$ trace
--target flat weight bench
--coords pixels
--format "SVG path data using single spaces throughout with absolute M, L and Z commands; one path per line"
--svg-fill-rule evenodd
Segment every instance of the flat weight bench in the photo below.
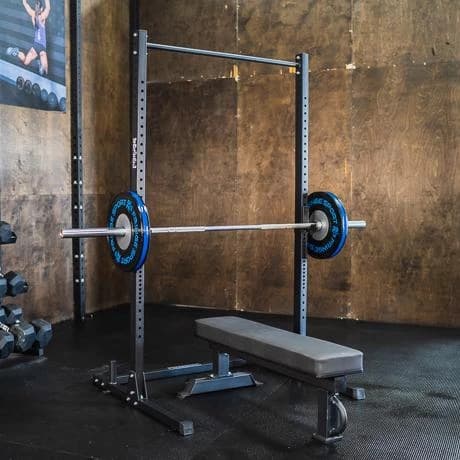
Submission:
M 359 351 L 327 341 L 301 335 L 237 317 L 228 316 L 196 320 L 196 335 L 208 341 L 213 351 L 213 373 L 207 377 L 188 380 L 184 389 L 178 396 L 182 399 L 191 395 L 243 387 L 260 385 L 249 372 L 230 372 L 229 354 L 240 357 L 248 361 L 318 388 L 318 417 L 317 430 L 312 437 L 326 444 L 340 440 L 347 423 L 347 413 L 337 394 L 346 391 L 346 376 L 363 372 L 363 354 Z

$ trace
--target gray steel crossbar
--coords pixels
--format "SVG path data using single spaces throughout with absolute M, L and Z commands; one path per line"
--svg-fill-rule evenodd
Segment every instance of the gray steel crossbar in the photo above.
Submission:
M 147 48 L 178 53 L 197 55 L 242 61 L 273 65 L 288 67 L 296 67 L 298 63 L 290 61 L 275 59 L 246 55 L 231 53 L 192 48 L 154 43 L 147 43 Z

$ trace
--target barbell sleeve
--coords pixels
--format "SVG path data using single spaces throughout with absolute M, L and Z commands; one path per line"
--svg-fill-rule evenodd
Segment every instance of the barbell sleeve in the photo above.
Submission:
M 269 224 L 239 225 L 217 226 L 194 226 L 172 227 L 154 227 L 150 228 L 150 234 L 179 233 L 214 232 L 237 231 L 273 230 L 296 229 L 312 229 L 316 230 L 320 229 L 321 222 L 310 222 L 308 223 Z M 76 228 L 74 229 L 63 229 L 60 234 L 62 238 L 90 238 L 95 237 L 124 236 L 131 230 L 123 228 L 92 228 L 80 229 Z M 348 221 L 348 228 L 362 229 L 366 227 L 366 221 Z
M 348 221 L 348 228 L 359 229 L 365 229 L 367 225 L 366 221 L 360 220 L 356 220 L 358 221 Z

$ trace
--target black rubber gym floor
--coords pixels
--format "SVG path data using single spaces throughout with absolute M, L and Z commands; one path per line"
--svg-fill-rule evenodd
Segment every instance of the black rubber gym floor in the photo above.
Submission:
M 195 422 L 195 435 L 183 438 L 142 414 L 125 406 L 118 400 L 102 393 L 90 383 L 90 375 L 111 359 L 128 360 L 128 307 L 97 313 L 79 330 L 69 321 L 56 326 L 54 338 L 45 361 L 21 365 L 0 371 L 1 414 L 0 435 L 0 458 L 26 459 L 31 458 L 59 459 L 78 458 L 129 459 L 319 459 L 460 459 L 460 330 L 372 324 L 335 320 L 310 320 L 310 335 L 361 349 L 365 356 L 365 374 L 352 379 L 353 383 L 363 385 L 367 391 L 366 401 L 344 401 L 349 417 L 349 424 L 342 442 L 327 447 L 310 440 L 316 421 L 316 400 L 314 391 L 282 376 L 254 367 L 254 371 L 263 386 L 192 397 L 182 402 L 173 396 L 182 386 L 184 378 L 155 382 L 150 387 L 150 393 L 159 397 L 163 404 Z M 193 319 L 218 314 L 214 311 L 182 309 L 149 305 L 146 318 L 146 368 L 151 369 L 175 364 L 208 360 L 210 355 L 206 344 L 193 336 Z M 290 319 L 285 317 L 244 315 L 283 328 L 290 329 Z

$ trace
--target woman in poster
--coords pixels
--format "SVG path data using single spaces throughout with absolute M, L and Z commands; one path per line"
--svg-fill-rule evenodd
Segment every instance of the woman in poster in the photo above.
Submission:
M 32 46 L 26 54 L 17 47 L 9 47 L 7 50 L 7 54 L 11 56 L 16 57 L 26 66 L 30 65 L 35 59 L 39 58 L 39 71 L 40 75 L 48 75 L 48 69 L 47 43 L 46 36 L 46 21 L 50 13 L 50 0 L 35 0 L 35 10 L 30 6 L 27 0 L 22 0 L 23 6 L 30 17 L 34 28 L 34 41 Z

